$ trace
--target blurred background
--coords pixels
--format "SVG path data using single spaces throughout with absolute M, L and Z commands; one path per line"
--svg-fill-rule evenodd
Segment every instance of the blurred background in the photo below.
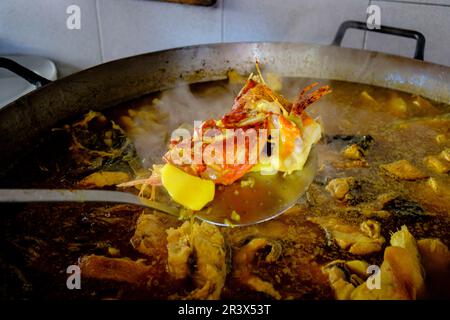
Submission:
M 450 66 L 450 0 L 285 0 L 281 1 L 267 0 L 216 0 L 212 6 L 204 6 L 145 0 L 0 0 L 0 55 L 20 54 L 45 57 L 55 62 L 59 77 L 111 60 L 142 53 L 196 44 L 244 41 L 282 41 L 330 44 L 340 23 L 348 19 L 366 21 L 367 15 L 366 10 L 369 5 L 376 4 L 381 8 L 381 24 L 420 31 L 426 36 L 425 60 Z M 407 39 L 355 30 L 346 33 L 343 46 L 379 51 L 412 57 L 416 41 Z M 67 28 L 67 8 L 73 4 L 80 8 L 80 29 Z

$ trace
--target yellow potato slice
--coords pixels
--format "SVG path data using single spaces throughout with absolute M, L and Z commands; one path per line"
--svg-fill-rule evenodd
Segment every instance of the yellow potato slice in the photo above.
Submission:
M 161 170 L 162 183 L 173 200 L 178 203 L 189 209 L 197 211 L 202 209 L 206 204 L 213 200 L 215 192 L 215 186 L 213 181 L 200 178 L 189 174 L 171 164 L 166 164 Z

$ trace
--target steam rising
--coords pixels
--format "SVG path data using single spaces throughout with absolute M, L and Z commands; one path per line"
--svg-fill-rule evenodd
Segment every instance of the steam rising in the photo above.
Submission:
M 194 121 L 204 121 L 210 119 L 218 119 L 231 109 L 234 100 L 244 83 L 228 83 L 220 81 L 206 84 L 184 85 L 162 92 L 159 97 L 150 101 L 145 99 L 137 103 L 138 107 L 133 107 L 128 110 L 128 114 L 119 118 L 118 123 L 126 129 L 127 133 L 133 141 L 139 156 L 142 160 L 145 168 L 162 162 L 161 157 L 166 153 L 171 133 L 179 127 L 193 131 Z M 301 89 L 311 83 L 312 80 L 299 78 L 291 79 L 284 78 L 279 86 L 283 95 L 292 101 L 298 94 Z M 322 113 L 318 110 L 327 110 L 327 119 L 336 117 L 334 108 L 329 105 L 316 108 L 322 101 L 311 106 L 308 110 L 313 117 L 317 117 Z M 326 84 L 326 81 L 321 81 L 321 84 Z
M 154 99 L 151 104 L 144 104 L 135 109 L 136 116 L 133 117 L 134 112 L 129 112 L 133 125 L 125 125 L 127 132 L 135 144 L 138 154 L 143 161 L 144 166 L 149 167 L 154 163 L 162 163 L 161 157 L 166 153 L 169 140 L 172 131 L 180 127 L 190 130 L 193 129 L 194 121 L 203 121 L 209 119 L 217 119 L 230 110 L 235 96 L 240 89 L 232 86 L 217 85 L 213 86 L 207 86 L 201 85 L 189 86 L 187 85 L 164 91 L 158 99 Z M 123 116 L 119 121 L 123 126 Z

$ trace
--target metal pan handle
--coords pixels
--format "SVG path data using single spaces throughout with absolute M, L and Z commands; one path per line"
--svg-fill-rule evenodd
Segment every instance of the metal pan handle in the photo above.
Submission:
M 37 87 L 45 85 L 51 82 L 51 81 L 43 77 L 29 69 L 25 67 L 10 59 L 6 58 L 0 57 L 0 68 L 4 68 L 14 73 Z
M 414 58 L 420 60 L 424 60 L 425 38 L 423 34 L 417 31 L 404 29 L 393 27 L 387 26 L 383 26 L 379 29 L 369 29 L 366 23 L 358 21 L 349 20 L 343 22 L 340 26 L 338 30 L 332 43 L 332 45 L 340 46 L 342 42 L 343 38 L 345 34 L 348 29 L 356 29 L 386 34 L 394 35 L 402 37 L 411 38 L 416 40 L 416 47 L 415 51 Z

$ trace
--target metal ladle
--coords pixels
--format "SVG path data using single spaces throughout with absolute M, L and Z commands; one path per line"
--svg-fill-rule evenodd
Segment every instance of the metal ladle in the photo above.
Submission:
M 313 180 L 317 169 L 317 153 L 313 147 L 303 169 L 286 175 L 281 172 L 271 175 L 264 175 L 258 172 L 248 173 L 243 179 L 253 179 L 254 183 L 251 187 L 243 185 L 238 181 L 228 186 L 218 186 L 213 201 L 204 209 L 194 213 L 196 217 L 210 223 L 221 226 L 245 226 L 260 223 L 275 218 L 296 204 L 306 191 Z M 101 190 L 36 189 L 0 189 L 0 202 L 7 203 L 56 202 L 79 202 L 114 203 L 131 204 L 160 211 L 178 218 L 181 208 L 172 202 L 157 202 L 125 192 Z M 233 210 L 240 219 L 232 219 Z

